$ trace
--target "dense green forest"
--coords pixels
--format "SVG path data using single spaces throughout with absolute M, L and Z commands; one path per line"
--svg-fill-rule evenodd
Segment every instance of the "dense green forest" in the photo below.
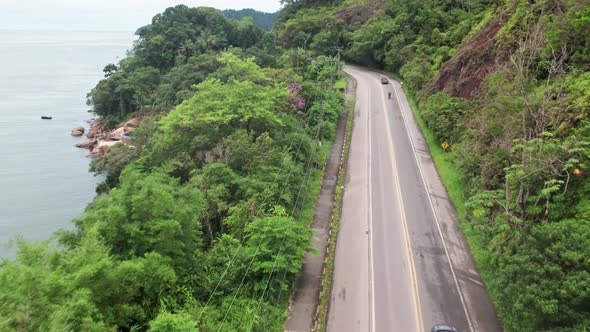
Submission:
M 254 25 L 263 30 L 267 31 L 271 31 L 277 13 L 269 13 L 257 11 L 253 9 L 242 9 L 238 10 L 230 9 L 225 9 L 220 12 L 227 18 L 238 21 L 241 21 L 249 16 L 253 21 Z M 149 24 L 136 29 L 135 35 L 141 35 L 142 31 L 149 27 Z
M 327 146 L 333 136 L 336 119 L 343 104 L 342 96 L 330 89 L 337 53 L 349 62 L 389 71 L 399 76 L 418 106 L 415 111 L 433 139 L 432 152 L 443 156 L 437 162 L 448 186 L 483 277 L 506 331 L 582 331 L 590 329 L 590 120 L 590 1 L 570 0 L 422 0 L 285 0 L 270 33 L 258 28 L 251 19 L 229 20 L 214 8 L 169 7 L 144 28 L 130 55 L 119 63 L 105 66 L 105 76 L 88 95 L 89 105 L 113 127 L 137 112 L 145 115 L 130 145 L 116 145 L 104 156 L 93 161 L 92 170 L 106 175 L 96 199 L 75 222 L 75 230 L 56 234 L 57 243 L 21 243 L 16 259 L 0 263 L 0 331 L 58 330 L 249 331 L 282 331 L 289 286 L 309 246 L 309 213 Z M 444 152 L 436 145 L 447 141 L 451 148 Z
M 251 17 L 253 20 L 256 26 L 266 31 L 272 30 L 273 23 L 277 13 L 268 13 L 257 11 L 253 9 L 242 9 L 238 10 L 230 9 L 226 9 L 222 11 L 224 16 L 230 19 L 237 20 L 241 20 L 247 17 Z
M 56 233 L 52 241 L 37 243 L 20 242 L 16 259 L 0 262 L 0 331 L 239 331 L 280 331 L 286 318 L 290 284 L 301 266 L 311 236 L 310 223 L 324 163 L 335 132 L 335 124 L 343 105 L 343 96 L 330 87 L 337 74 L 336 58 L 275 46 L 273 34 L 257 28 L 250 19 L 239 21 L 226 19 L 218 10 L 178 5 L 155 16 L 151 24 L 140 30 L 140 37 L 125 60 L 105 66 L 104 77 L 88 95 L 88 103 L 111 127 L 138 113 L 144 115 L 140 127 L 133 133 L 130 144 L 119 144 L 92 162 L 91 170 L 107 175 L 97 189 L 99 194 L 75 222 L 75 230 Z
M 379 1 L 293 2 L 280 12 L 275 28 L 282 45 L 306 48 L 324 54 L 335 54 L 340 48 L 348 61 L 385 70 L 399 75 L 408 91 L 416 99 L 418 115 L 434 139 L 432 149 L 439 150 L 438 143 L 447 142 L 452 146 L 440 159 L 441 174 L 453 174 L 445 179 L 458 210 L 478 264 L 505 328 L 509 331 L 587 331 L 590 327 L 590 185 L 588 180 L 590 152 L 590 66 L 590 2 L 566 0 L 500 1 L 401 0 L 397 1 Z

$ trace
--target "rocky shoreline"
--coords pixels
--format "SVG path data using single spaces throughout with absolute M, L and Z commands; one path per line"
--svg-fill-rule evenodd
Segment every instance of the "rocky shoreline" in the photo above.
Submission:
M 119 143 L 126 142 L 129 138 L 129 134 L 135 130 L 138 127 L 143 115 L 137 115 L 124 123 L 124 125 L 115 129 L 109 130 L 104 128 L 104 122 L 102 117 L 89 120 L 90 124 L 90 129 L 85 137 L 88 139 L 75 145 L 76 147 L 89 149 L 91 158 L 104 155 L 107 151 L 109 147 Z M 79 127 L 72 129 L 71 136 L 82 136 L 85 131 L 83 127 Z

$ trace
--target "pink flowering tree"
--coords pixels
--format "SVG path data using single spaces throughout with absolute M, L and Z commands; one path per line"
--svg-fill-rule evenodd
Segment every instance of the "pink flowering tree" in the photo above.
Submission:
M 298 97 L 293 97 L 289 99 L 289 102 L 293 105 L 299 110 L 304 110 L 306 106 L 304 99 L 302 97 L 296 96 Z M 291 83 L 288 88 L 291 94 L 296 94 L 294 95 L 300 94 L 298 93 L 302 91 L 302 85 L 299 83 Z

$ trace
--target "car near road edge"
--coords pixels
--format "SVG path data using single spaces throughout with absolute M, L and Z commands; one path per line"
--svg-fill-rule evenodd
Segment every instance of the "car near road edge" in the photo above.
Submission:
M 457 329 L 451 326 L 447 325 L 437 324 L 432 327 L 431 332 L 458 332 Z

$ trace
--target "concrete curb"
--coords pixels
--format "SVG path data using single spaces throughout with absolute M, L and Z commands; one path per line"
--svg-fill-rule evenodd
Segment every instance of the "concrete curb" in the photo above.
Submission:
M 332 237 L 332 222 L 335 206 L 341 206 L 335 201 L 339 175 L 342 171 L 344 145 L 348 143 L 345 138 L 347 131 L 347 124 L 351 113 L 347 104 L 338 120 L 335 138 L 327 161 L 320 191 L 311 227 L 314 232 L 312 244 L 318 254 L 314 255 L 310 253 L 306 254 L 302 269 L 295 283 L 289 302 L 289 316 L 285 325 L 285 331 L 295 332 L 316 330 L 317 319 L 320 314 L 320 292 L 331 285 L 326 285 L 324 275 L 325 266 L 329 263 L 330 251 L 330 241 Z

